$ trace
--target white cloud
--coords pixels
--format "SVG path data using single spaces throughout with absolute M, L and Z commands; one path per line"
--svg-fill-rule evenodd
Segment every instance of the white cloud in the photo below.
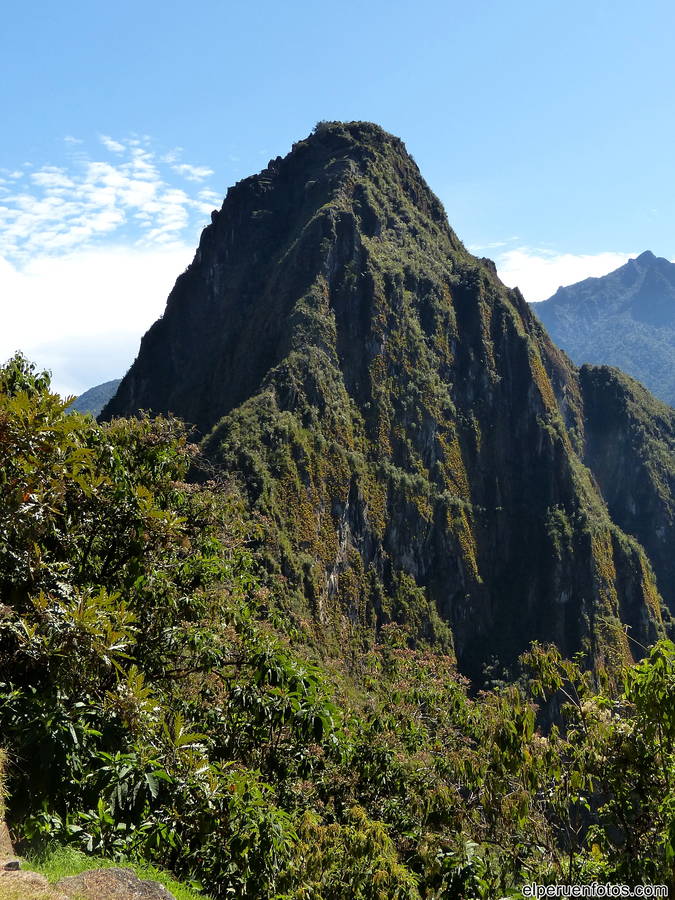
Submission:
M 179 164 L 170 165 L 173 171 L 183 176 L 188 180 L 195 182 L 201 182 L 213 174 L 214 174 L 213 170 L 207 167 L 194 166 L 184 163 L 177 163 Z
M 64 253 L 87 247 L 102 240 L 120 242 L 123 238 L 129 245 L 144 246 L 170 243 L 182 238 L 187 227 L 193 225 L 195 231 L 213 205 L 213 200 L 207 205 L 201 193 L 209 188 L 204 184 L 197 197 L 175 184 L 174 172 L 189 182 L 202 182 L 214 173 L 210 168 L 183 163 L 167 163 L 167 156 L 157 155 L 148 137 L 134 137 L 121 141 L 104 135 L 99 139 L 106 150 L 115 155 L 114 161 L 92 158 L 79 148 L 68 168 L 47 165 L 32 169 L 19 188 L 16 183 L 22 172 L 6 172 L 0 197 L 0 255 L 20 264 L 41 255 Z M 179 150 L 169 153 L 172 160 Z
M 47 166 L 40 171 L 31 173 L 30 180 L 35 184 L 46 189 L 51 190 L 54 194 L 61 193 L 73 188 L 75 184 L 62 168 Z
M 595 254 L 581 254 L 563 253 L 533 248 L 522 247 L 499 254 L 495 260 L 500 278 L 508 287 L 519 287 L 525 298 L 531 302 L 545 300 L 557 291 L 559 286 L 566 286 L 591 277 L 599 277 L 615 270 L 636 254 L 609 251 Z
M 104 147 L 110 151 L 114 153 L 121 154 L 125 152 L 125 145 L 113 139 L 106 135 L 101 135 L 100 140 Z
M 195 249 L 184 243 L 174 243 L 164 247 L 140 248 L 109 246 L 61 256 L 41 256 L 20 268 L 0 257 L 0 303 L 3 327 L 0 333 L 0 363 L 19 349 L 40 366 L 53 370 L 55 389 L 64 394 L 78 394 L 95 384 L 123 375 L 136 355 L 141 336 L 163 312 L 166 300 L 176 278 L 191 261 Z
M 514 236 L 503 240 L 495 241 L 484 244 L 476 244 L 467 246 L 469 250 L 476 255 L 482 255 L 483 251 L 488 250 L 493 250 L 507 246 L 519 240 L 518 236 Z
M 205 181 L 214 172 L 209 168 L 178 161 L 183 151 L 179 147 L 162 156 L 146 135 L 119 140 L 102 134 L 97 152 L 89 154 L 79 139 L 69 136 L 63 139 L 70 159 L 66 165 L 32 165 L 29 161 L 14 170 L 0 170 L 0 364 L 18 349 L 39 365 L 52 370 L 54 387 L 61 393 L 79 393 L 97 383 L 123 375 L 136 354 L 142 334 L 164 310 L 166 298 L 176 278 L 191 261 L 200 228 L 208 223 L 208 213 L 223 200 Z
M 166 153 L 161 157 L 162 161 L 170 164 L 177 163 L 180 159 L 183 152 L 183 147 L 177 146 L 171 150 Z

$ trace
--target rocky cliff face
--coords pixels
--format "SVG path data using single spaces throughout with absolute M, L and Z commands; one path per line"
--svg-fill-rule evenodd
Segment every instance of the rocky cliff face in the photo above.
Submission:
M 555 640 L 567 654 L 583 649 L 596 666 L 633 653 L 625 632 L 647 644 L 663 630 L 661 597 L 643 547 L 611 518 L 596 477 L 584 463 L 600 460 L 598 414 L 604 388 L 589 372 L 586 382 L 550 341 L 519 293 L 503 287 L 490 261 L 472 258 L 449 227 L 443 210 L 400 141 L 368 123 L 328 123 L 258 175 L 236 184 L 202 236 L 193 264 L 177 281 L 164 315 L 144 337 L 139 356 L 103 415 L 107 417 L 144 410 L 176 413 L 199 427 L 211 456 L 243 479 L 250 501 L 267 516 L 267 563 L 286 578 L 301 611 L 328 637 L 400 620 L 416 637 L 453 647 L 465 672 L 476 676 L 493 658 L 508 666 L 532 639 Z M 630 427 L 630 416 L 617 406 L 611 427 L 621 434 Z M 672 433 L 656 432 L 672 452 Z M 663 562 L 663 591 L 673 590 Z

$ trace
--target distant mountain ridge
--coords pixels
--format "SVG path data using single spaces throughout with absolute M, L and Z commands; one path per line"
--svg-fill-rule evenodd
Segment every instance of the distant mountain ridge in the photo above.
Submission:
M 114 396 L 122 379 L 115 379 L 110 381 L 100 384 L 89 389 L 75 399 L 70 408 L 72 411 L 76 411 L 84 414 L 89 413 L 95 417 L 99 415 L 104 407 Z
M 592 278 L 561 288 L 549 299 L 532 305 L 537 316 L 546 327 L 555 343 L 568 353 L 574 362 L 616 366 L 638 379 L 658 397 L 675 407 L 675 263 L 646 251 L 616 270 L 600 278 Z

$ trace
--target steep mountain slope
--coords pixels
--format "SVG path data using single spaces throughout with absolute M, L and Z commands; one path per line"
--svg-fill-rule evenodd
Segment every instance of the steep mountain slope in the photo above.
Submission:
M 618 367 L 639 380 L 664 402 L 675 405 L 675 264 L 646 251 L 613 272 L 600 278 L 590 278 L 571 286 L 559 288 L 555 295 L 543 302 L 534 304 L 533 308 L 555 342 L 567 352 L 576 363 L 605 364 Z
M 611 520 L 593 475 L 583 464 L 587 410 L 578 373 L 550 341 L 520 294 L 501 285 L 491 261 L 472 258 L 449 227 L 443 210 L 399 140 L 368 123 L 328 123 L 258 174 L 235 185 L 203 234 L 193 263 L 177 281 L 164 315 L 143 338 L 139 356 L 102 416 L 130 414 L 141 408 L 177 414 L 197 425 L 213 458 L 244 481 L 251 503 L 267 517 L 266 560 L 294 592 L 297 614 L 313 621 L 324 641 L 335 641 L 393 620 L 408 624 L 415 638 L 453 646 L 464 671 L 475 676 L 493 659 L 507 665 L 535 638 L 556 641 L 567 654 L 583 648 L 594 665 L 632 655 L 623 624 L 639 642 L 650 643 L 662 629 L 661 599 L 645 551 Z M 631 423 L 619 409 L 615 426 L 620 432 Z
M 89 389 L 75 399 L 71 405 L 70 409 L 83 413 L 90 413 L 95 417 L 99 415 L 104 407 L 111 399 L 114 395 L 122 379 L 116 379 L 98 385 Z

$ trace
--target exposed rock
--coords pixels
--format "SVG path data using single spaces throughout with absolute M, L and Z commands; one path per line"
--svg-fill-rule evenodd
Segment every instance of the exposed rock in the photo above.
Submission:
M 45 877 L 36 872 L 0 869 L 0 900 L 70 900 L 70 896 L 51 886 Z
M 70 898 L 84 898 L 84 900 L 174 900 L 174 895 L 159 883 L 149 880 L 141 880 L 131 869 L 117 868 L 106 868 L 87 871 L 76 876 L 65 877 L 56 884 L 56 889 Z

